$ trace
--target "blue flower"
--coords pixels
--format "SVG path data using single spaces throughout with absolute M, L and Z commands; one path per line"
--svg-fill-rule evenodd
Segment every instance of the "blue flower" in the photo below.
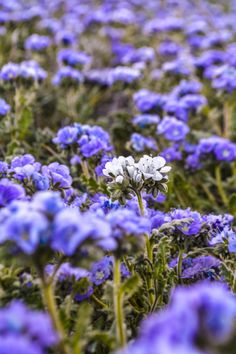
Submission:
M 185 139 L 185 138 L 189 131 L 189 127 L 183 122 L 176 119 L 177 118 L 169 117 L 165 117 L 158 125 L 157 129 L 157 133 L 159 134 L 163 134 L 167 140 L 174 141 L 179 141 Z
M 31 210 L 28 208 L 22 208 L 17 211 L 8 217 L 8 218 L 4 224 L 1 237 L 1 243 L 7 240 L 12 241 L 16 244 L 19 249 L 25 253 L 30 255 L 34 253 L 37 249 L 40 244 L 45 242 L 45 238 L 47 238 L 47 233 L 49 224 L 46 217 L 39 212 Z
M 7 179 L 1 179 L 0 182 L 0 207 L 6 206 L 8 204 L 14 200 L 24 199 L 25 197 L 25 191 L 23 187 L 21 185 L 17 184 L 14 183 Z
M 5 116 L 10 110 L 11 108 L 9 104 L 8 105 L 4 99 L 0 99 L 0 114 L 1 116 Z
M 142 152 L 148 149 L 148 150 L 152 150 L 157 151 L 157 145 L 154 139 L 153 139 L 149 137 L 145 137 L 140 134 L 136 133 L 133 133 L 131 136 L 131 145 L 134 150 L 138 152 Z

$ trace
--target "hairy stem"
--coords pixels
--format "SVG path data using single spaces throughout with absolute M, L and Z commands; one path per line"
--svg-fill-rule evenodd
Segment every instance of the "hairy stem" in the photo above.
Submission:
M 113 274 L 114 280 L 114 287 L 113 292 L 114 302 L 115 322 L 116 328 L 116 332 L 117 346 L 120 348 L 125 346 L 126 344 L 125 323 L 124 323 L 123 302 L 123 295 L 120 288 L 121 284 L 120 264 L 120 260 L 119 260 L 115 258 L 114 261 L 114 271 L 113 269 L 114 276 Z
M 42 279 L 41 287 L 42 289 L 42 294 L 45 306 L 51 318 L 54 327 L 58 334 L 60 338 L 60 340 L 59 349 L 61 354 L 67 354 L 68 352 L 65 344 L 65 340 L 66 334 L 65 336 L 64 328 L 60 320 L 56 303 L 55 298 L 55 296 L 52 282 L 48 282 L 44 279 Z
M 228 199 L 223 187 L 222 181 L 221 170 L 220 165 L 217 165 L 215 169 L 215 173 L 217 189 L 220 196 L 225 206 L 228 206 Z

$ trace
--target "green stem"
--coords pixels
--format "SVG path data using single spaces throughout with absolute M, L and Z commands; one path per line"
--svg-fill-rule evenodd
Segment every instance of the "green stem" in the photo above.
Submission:
M 91 296 L 94 301 L 101 307 L 105 309 L 108 309 L 108 305 L 106 304 L 98 298 L 93 294 L 92 296 Z
M 223 114 L 224 116 L 224 121 L 223 134 L 225 138 L 230 139 L 231 134 L 232 130 L 232 113 L 233 115 L 232 109 L 232 105 L 226 100 L 224 104 Z
M 114 261 L 114 268 L 113 272 L 114 282 L 114 287 L 113 291 L 114 303 L 115 321 L 116 327 L 116 334 L 117 344 L 118 348 L 123 347 L 126 345 L 125 325 L 124 321 L 123 304 L 123 295 L 120 288 L 121 284 L 120 264 L 120 260 L 119 260 L 115 258 Z
M 153 251 L 152 246 L 150 242 L 149 235 L 147 234 L 145 234 L 146 247 L 147 257 L 151 264 L 153 264 Z M 149 277 L 147 279 L 148 293 L 150 305 L 151 309 L 152 308 L 155 298 L 154 299 L 154 294 L 149 291 L 149 290 L 153 288 L 153 279 Z M 136 192 L 136 196 L 137 196 L 140 213 L 141 216 L 144 216 L 145 213 L 144 208 L 141 192 Z M 151 270 L 152 272 L 152 269 Z
M 181 283 L 182 266 L 183 260 L 183 252 L 184 252 L 183 250 L 179 250 L 178 262 L 177 267 L 177 275 L 180 282 Z
M 235 295 L 236 292 L 236 271 L 234 271 L 233 283 L 232 290 Z
M 141 216 L 144 216 L 145 212 L 142 198 L 141 192 L 135 192 L 138 200 L 138 203 Z
M 225 206 L 228 206 L 228 199 L 223 187 L 222 180 L 220 165 L 217 165 L 215 169 L 215 173 L 217 189 L 220 196 Z
M 60 320 L 57 307 L 55 300 L 55 296 L 53 288 L 53 284 L 52 282 L 48 282 L 44 279 L 42 279 L 42 285 L 41 283 L 43 299 L 44 300 L 45 306 L 51 318 L 54 327 L 57 332 L 58 332 L 60 339 L 59 349 L 61 354 L 68 354 L 67 349 L 65 344 L 65 340 L 66 334 L 65 336 L 64 328 Z
M 87 161 L 81 160 L 81 166 L 84 176 L 85 174 L 86 179 L 90 179 L 90 175 L 88 167 Z

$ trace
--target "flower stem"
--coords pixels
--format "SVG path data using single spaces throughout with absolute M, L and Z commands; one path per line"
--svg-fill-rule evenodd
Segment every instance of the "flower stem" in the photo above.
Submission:
M 120 347 L 124 347 L 126 344 L 125 323 L 124 323 L 123 302 L 123 295 L 120 288 L 121 283 L 120 264 L 120 260 L 115 258 L 114 261 L 114 268 L 113 272 L 114 282 L 113 296 L 114 300 L 114 309 L 115 315 L 116 333 L 117 345 L 120 349 Z
M 153 251 L 152 246 L 150 242 L 149 235 L 147 234 L 145 234 L 146 247 L 147 257 L 151 264 L 153 264 Z M 145 213 L 144 208 L 141 192 L 136 192 L 136 196 L 137 196 L 140 213 L 141 216 L 144 216 Z M 148 296 L 149 296 L 150 307 L 152 308 L 154 301 L 154 294 L 149 291 L 149 292 Z M 152 287 L 153 289 L 153 279 L 149 277 L 147 278 L 147 282 L 148 290 L 150 290 Z M 151 270 L 152 272 L 152 269 Z
M 81 160 L 81 165 L 82 171 L 84 175 L 86 178 L 86 179 L 90 179 L 90 175 L 88 167 L 87 161 L 83 160 Z
M 226 100 L 224 104 L 223 113 L 224 117 L 224 121 L 223 134 L 225 138 L 230 139 L 231 134 L 232 130 L 232 119 L 233 111 L 232 104 Z
M 58 332 L 60 339 L 59 349 L 61 354 L 67 354 L 68 352 L 65 343 L 65 334 L 64 329 L 59 317 L 57 306 L 55 300 L 55 296 L 53 288 L 53 284 L 52 282 L 48 282 L 44 279 L 42 279 L 42 283 L 41 285 L 43 298 L 45 305 L 46 308 L 51 318 L 54 327 L 57 332 Z
M 144 207 L 141 193 L 140 192 L 136 192 L 136 194 L 138 201 L 139 208 L 141 216 L 144 216 L 145 210 L 144 212 Z
M 215 169 L 215 173 L 217 189 L 220 196 L 225 206 L 229 205 L 228 204 L 228 199 L 223 187 L 222 183 L 222 179 L 220 165 L 217 165 Z

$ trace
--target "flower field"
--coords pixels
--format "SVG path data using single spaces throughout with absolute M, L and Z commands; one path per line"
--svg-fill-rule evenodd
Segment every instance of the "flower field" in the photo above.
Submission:
M 236 0 L 0 0 L 0 354 L 236 354 L 236 71 Z

